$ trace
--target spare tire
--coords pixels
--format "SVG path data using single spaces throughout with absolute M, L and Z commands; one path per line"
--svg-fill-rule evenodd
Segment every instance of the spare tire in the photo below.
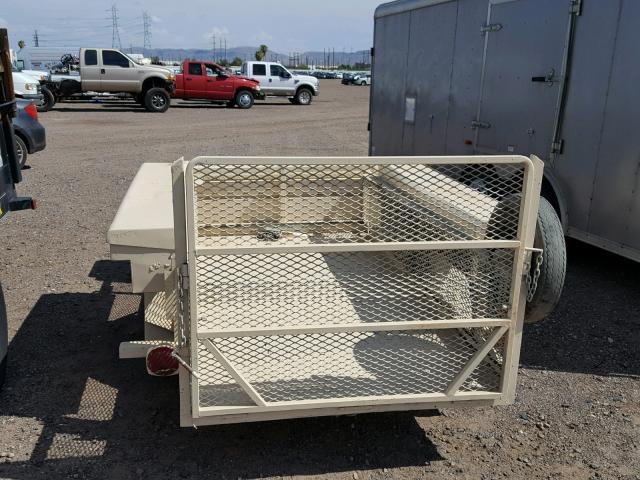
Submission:
M 524 323 L 535 323 L 544 320 L 555 308 L 561 296 L 566 274 L 566 247 L 563 229 L 561 223 L 555 210 L 549 201 L 541 196 L 538 212 L 536 233 L 533 247 L 542 249 L 543 260 L 541 265 L 536 289 L 530 301 L 526 303 Z M 536 257 L 540 254 L 534 253 L 532 257 L 530 276 L 533 277 L 536 266 Z

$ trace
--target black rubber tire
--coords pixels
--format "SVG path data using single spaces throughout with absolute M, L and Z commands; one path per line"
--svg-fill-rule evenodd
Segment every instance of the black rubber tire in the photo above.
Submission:
M 250 109 L 254 104 L 254 100 L 255 100 L 253 95 L 250 91 L 246 90 L 241 90 L 236 93 L 235 97 L 234 102 L 236 106 L 241 109 Z
M 0 386 L 1 388 L 6 378 L 7 364 L 8 334 L 8 324 L 6 308 L 2 286 L 0 283 Z
M 43 97 L 43 101 L 40 105 L 36 105 L 37 112 L 45 112 L 50 111 L 53 107 L 55 105 L 56 101 L 55 97 L 48 87 L 43 86 L 41 90 Z
M 170 95 L 165 89 L 156 87 L 157 88 L 152 88 L 147 91 L 144 96 L 144 105 L 147 111 L 152 112 L 159 113 L 163 113 L 167 111 L 170 105 Z
M 310 105 L 313 100 L 313 94 L 310 89 L 302 87 L 298 90 L 294 98 L 296 105 Z
M 16 134 L 15 136 L 16 148 L 16 154 L 18 163 L 21 168 L 25 166 L 27 161 L 28 155 L 28 151 L 27 146 L 23 140 Z
M 544 198 L 540 198 L 534 247 L 543 249 L 543 261 L 541 268 L 536 291 L 531 301 L 527 303 L 525 311 L 525 323 L 536 323 L 545 319 L 555 308 L 561 296 L 566 274 L 566 247 L 564 233 L 560 220 L 555 210 L 550 202 Z M 535 266 L 535 253 L 532 262 L 532 270 Z
M 235 100 L 231 100 L 227 102 L 226 105 L 227 108 L 231 108 L 235 107 Z

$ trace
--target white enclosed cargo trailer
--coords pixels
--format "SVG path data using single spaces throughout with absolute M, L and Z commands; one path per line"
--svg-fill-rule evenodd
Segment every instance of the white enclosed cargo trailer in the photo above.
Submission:
M 636 88 L 640 81 L 640 64 L 637 60 L 640 17 L 640 1 L 627 0 L 402 0 L 381 5 L 376 12 L 370 119 L 370 154 L 375 155 L 440 155 L 535 154 L 546 162 L 542 193 L 557 210 L 567 235 L 640 261 L 640 129 Z M 476 179 L 476 187 L 482 190 L 485 179 Z M 490 179 L 494 172 L 487 170 L 485 177 Z
M 290 158 L 201 158 L 169 164 L 145 164 L 135 178 L 108 233 L 113 259 L 132 261 L 133 291 L 145 294 L 145 341 L 123 343 L 119 351 L 122 358 L 145 357 L 149 372 L 157 375 L 180 374 L 181 425 L 186 426 L 463 405 L 492 405 L 510 403 L 514 398 L 522 329 L 542 175 L 542 162 L 534 157 L 496 156 L 490 157 Z M 490 165 L 503 175 L 490 186 L 490 195 L 455 179 L 457 172 Z

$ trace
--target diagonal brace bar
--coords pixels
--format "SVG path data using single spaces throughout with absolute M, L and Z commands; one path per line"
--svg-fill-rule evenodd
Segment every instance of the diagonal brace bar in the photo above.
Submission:
M 211 338 L 204 341 L 205 347 L 228 372 L 254 402 L 259 406 L 267 406 L 267 404 L 261 396 L 242 375 L 226 358 L 215 345 Z
M 473 371 L 500 339 L 507 330 L 506 325 L 495 330 L 486 341 L 482 347 L 472 357 L 463 368 L 456 376 L 449 385 L 445 391 L 446 395 L 449 396 L 454 395 L 460 387 Z

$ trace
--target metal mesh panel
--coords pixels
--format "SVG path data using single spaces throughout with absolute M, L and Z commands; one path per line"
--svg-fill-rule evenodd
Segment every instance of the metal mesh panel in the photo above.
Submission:
M 482 171 L 482 176 L 475 172 L 477 165 L 432 166 L 419 164 L 379 165 L 230 165 L 204 164 L 194 166 L 194 197 L 198 245 L 208 247 L 343 243 L 407 242 L 445 240 L 514 239 L 518 230 L 520 194 L 522 190 L 523 165 L 496 165 Z
M 212 329 L 282 327 L 297 325 L 317 325 L 483 318 L 507 318 L 514 252 L 498 250 L 435 250 L 431 251 L 386 252 L 300 253 L 202 256 L 197 258 L 197 293 L 199 309 L 198 329 Z
M 348 332 L 300 335 L 225 338 L 215 340 L 215 345 L 267 402 L 297 401 L 319 399 L 440 393 L 444 390 L 480 346 L 471 344 L 456 330 L 437 330 L 425 332 L 402 331 L 390 332 Z M 203 406 L 248 405 L 254 404 L 206 349 L 200 345 L 201 365 L 200 395 Z M 499 371 L 492 374 L 477 376 L 475 390 L 485 390 L 485 381 L 492 387 L 499 379 Z
M 466 158 L 447 164 L 426 159 L 396 164 L 376 159 L 338 159 L 335 164 L 284 159 L 251 160 L 246 164 L 213 159 L 194 160 L 186 174 L 189 246 L 189 287 L 192 364 L 198 376 L 192 391 L 201 415 L 223 415 L 254 411 L 269 411 L 278 402 L 292 402 L 298 408 L 324 408 L 337 399 L 366 406 L 366 399 L 398 397 L 394 401 L 412 402 L 461 399 L 457 392 L 478 392 L 473 399 L 497 399 L 502 392 L 508 347 L 502 336 L 514 318 L 514 273 L 522 271 L 516 251 L 521 245 L 527 213 L 523 208 L 526 163 L 519 158 L 510 163 L 485 164 Z

